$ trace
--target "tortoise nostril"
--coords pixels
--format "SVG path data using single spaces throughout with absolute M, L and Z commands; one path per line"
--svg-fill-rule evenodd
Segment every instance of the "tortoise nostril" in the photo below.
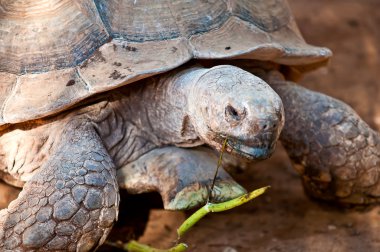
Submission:
M 240 114 L 233 106 L 229 105 L 228 105 L 225 110 L 225 115 L 226 113 L 227 118 L 231 118 L 237 121 L 241 120 L 241 116 Z
M 268 132 L 266 131 L 275 131 L 279 125 L 277 120 L 273 119 L 267 119 L 265 120 L 260 120 L 257 124 L 257 130 Z

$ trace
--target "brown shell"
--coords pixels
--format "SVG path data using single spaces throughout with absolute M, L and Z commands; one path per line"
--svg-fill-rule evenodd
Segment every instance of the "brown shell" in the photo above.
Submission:
M 216 59 L 237 58 L 267 60 L 287 65 L 300 66 L 324 63 L 332 55 L 328 49 L 307 45 L 303 39 L 285 0 L 161 0 L 0 0 L 0 103 L 1 109 L 0 124 L 17 123 L 50 115 L 68 108 L 88 97 L 177 67 L 193 58 L 202 59 Z

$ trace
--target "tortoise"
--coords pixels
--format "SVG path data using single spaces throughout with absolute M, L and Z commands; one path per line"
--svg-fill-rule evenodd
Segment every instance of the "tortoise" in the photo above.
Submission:
M 301 88 L 292 82 L 298 75 L 326 64 L 332 53 L 326 48 L 311 46 L 304 41 L 285 0 L 175 1 L 56 0 L 52 1 L 34 0 L 12 1 L 0 0 L 0 67 L 1 107 L 0 128 L 1 178 L 8 183 L 23 188 L 18 197 L 0 212 L 0 250 L 51 250 L 86 251 L 95 249 L 104 242 L 118 216 L 119 197 L 118 188 L 125 188 L 131 193 L 159 191 L 166 209 L 186 209 L 205 202 L 217 159 L 209 147 L 219 151 L 227 138 L 227 152 L 249 160 L 264 160 L 273 153 L 277 140 L 281 140 L 300 174 L 307 193 L 313 197 L 330 201 L 354 204 L 376 203 L 380 195 L 378 179 L 379 135 L 368 127 L 348 105 L 325 95 Z M 218 176 L 213 196 L 217 202 L 233 198 L 246 192 L 223 169 Z

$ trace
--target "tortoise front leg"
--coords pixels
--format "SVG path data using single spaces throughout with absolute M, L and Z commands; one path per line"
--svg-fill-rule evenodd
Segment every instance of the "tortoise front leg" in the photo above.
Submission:
M 335 201 L 345 204 L 367 204 L 380 202 L 380 135 L 369 127 L 348 105 L 340 101 L 320 93 L 311 91 L 289 82 L 277 81 L 272 86 L 282 99 L 284 104 L 286 121 L 280 139 L 285 147 L 297 170 L 301 174 L 303 183 L 307 193 L 313 197 L 329 201 Z
M 105 239 L 117 217 L 119 200 L 118 189 L 115 172 L 115 168 L 111 159 L 94 129 L 89 123 L 80 123 L 73 122 L 61 127 L 66 127 L 57 146 L 48 159 L 25 185 L 17 199 L 11 202 L 7 209 L 0 210 L 0 250 L 24 251 L 35 250 L 49 251 L 54 250 L 77 251 L 87 251 L 100 245 Z
M 159 192 L 162 198 L 165 209 L 176 210 L 181 210 L 188 209 L 205 204 L 207 200 L 209 192 L 215 173 L 218 159 L 214 151 L 209 148 L 204 147 L 190 148 L 187 149 L 175 147 L 164 147 L 155 149 L 145 154 L 135 161 L 128 164 L 118 170 L 117 175 L 119 182 L 119 186 L 126 189 L 131 193 L 140 193 L 154 191 Z M 229 200 L 240 196 L 247 192 L 236 182 L 220 167 L 211 199 L 212 201 L 221 202 Z

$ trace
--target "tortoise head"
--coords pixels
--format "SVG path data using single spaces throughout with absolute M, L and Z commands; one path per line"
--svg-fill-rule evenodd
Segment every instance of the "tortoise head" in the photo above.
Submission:
M 221 149 L 225 139 L 228 138 L 226 151 L 253 160 L 266 159 L 272 154 L 275 148 L 279 135 L 284 124 L 284 112 L 282 102 L 280 98 L 271 88 L 267 83 L 250 73 L 236 67 L 223 65 L 211 68 L 204 72 L 193 86 L 189 94 L 189 109 L 194 127 L 201 139 L 211 146 L 219 150 Z

